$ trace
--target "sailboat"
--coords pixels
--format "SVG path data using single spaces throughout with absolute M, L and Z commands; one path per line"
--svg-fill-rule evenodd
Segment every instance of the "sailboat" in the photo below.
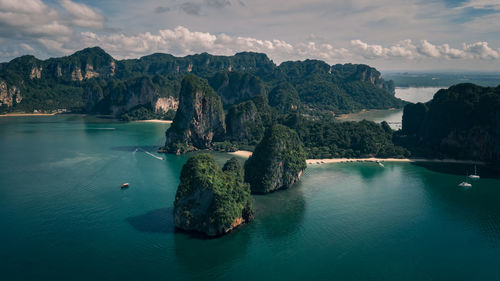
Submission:
M 480 179 L 480 177 L 477 173 L 476 164 L 474 167 L 474 174 L 469 175 L 468 177 L 472 179 Z
M 460 187 L 472 187 L 472 184 L 468 183 L 467 180 L 467 172 L 466 174 L 465 181 L 460 183 L 460 184 L 457 185 Z

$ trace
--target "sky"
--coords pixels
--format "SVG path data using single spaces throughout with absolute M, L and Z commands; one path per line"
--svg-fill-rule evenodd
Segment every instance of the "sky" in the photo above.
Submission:
M 467 70 L 500 71 L 500 0 L 339 0 L 335 1 L 313 0 L 151 0 L 0 0 L 0 62 L 5 62 L 22 55 L 30 54 L 42 59 L 67 55 L 86 47 L 99 46 L 117 59 L 136 58 L 158 52 L 182 56 L 205 52 L 218 55 L 232 55 L 238 52 L 250 51 L 266 53 L 276 64 L 289 60 L 320 59 L 330 64 L 343 63 L 364 63 L 384 71 L 397 70 L 447 70 L 456 71 Z

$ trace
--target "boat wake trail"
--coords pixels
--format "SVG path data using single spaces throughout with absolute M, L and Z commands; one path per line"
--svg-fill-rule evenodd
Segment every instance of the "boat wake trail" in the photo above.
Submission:
M 164 160 L 164 158 L 157 156 L 151 153 L 140 148 L 137 148 L 136 151 L 139 150 L 140 150 L 153 157 L 159 160 Z

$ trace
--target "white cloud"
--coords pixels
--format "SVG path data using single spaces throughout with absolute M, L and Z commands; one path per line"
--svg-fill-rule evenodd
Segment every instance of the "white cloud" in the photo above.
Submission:
M 489 47 L 487 42 L 478 42 L 470 44 L 463 44 L 462 49 L 453 48 L 448 44 L 435 45 L 426 40 L 421 40 L 419 45 L 413 44 L 411 40 L 405 40 L 398 43 L 393 46 L 388 47 L 384 47 L 380 45 L 371 45 L 360 40 L 352 40 L 351 44 L 355 53 L 367 59 L 392 58 L 401 57 L 409 60 L 427 58 L 436 58 L 449 60 L 460 59 L 471 59 L 490 60 L 500 58 L 500 49 L 495 50 Z
M 72 19 L 72 23 L 77 26 L 83 27 L 98 28 L 102 28 L 104 24 L 104 17 L 100 13 L 84 4 L 74 2 L 70 0 L 61 0 L 60 3 L 65 10 L 70 14 Z
M 49 7 L 39 0 L 28 0 L 24 1 L 8 0 L 0 0 L 0 36 L 3 36 L 7 38 L 27 38 L 47 36 L 56 36 L 67 35 L 71 33 L 71 29 L 62 23 L 57 12 Z
M 495 10 L 500 11 L 500 2 L 497 0 L 471 0 L 458 7 L 459 9 L 468 8 L 480 9 Z
M 180 56 L 196 53 L 206 52 L 214 54 L 225 55 L 231 55 L 237 52 L 247 51 L 262 52 L 267 54 L 272 58 L 279 62 L 286 60 L 295 59 L 314 58 L 332 61 L 336 58 L 342 58 L 349 55 L 348 50 L 343 48 L 335 48 L 329 44 L 318 44 L 314 42 L 307 42 L 294 45 L 284 41 L 276 39 L 272 40 L 262 40 L 250 37 L 232 36 L 225 34 L 214 35 L 210 33 L 191 31 L 183 26 L 179 26 L 173 29 L 167 29 L 161 30 L 156 34 L 152 34 L 148 32 L 130 36 L 122 34 L 100 35 L 90 32 L 81 33 L 82 39 L 85 46 L 91 46 L 98 45 L 109 51 L 118 58 L 125 58 L 136 57 L 149 54 L 156 52 L 162 52 L 169 53 Z
M 495 50 L 489 47 L 487 42 L 475 42 L 477 43 L 469 44 L 464 44 L 463 47 L 464 51 L 474 58 L 484 59 L 489 60 L 496 59 L 500 58 L 500 49 Z

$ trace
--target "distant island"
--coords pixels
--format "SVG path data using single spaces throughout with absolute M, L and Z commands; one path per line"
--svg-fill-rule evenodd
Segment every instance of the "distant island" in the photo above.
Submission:
M 236 104 L 262 96 L 268 101 L 270 106 L 280 112 L 293 110 L 315 115 L 319 112 L 328 112 L 332 114 L 346 113 L 366 109 L 400 108 L 406 103 L 394 97 L 394 84 L 390 81 L 385 81 L 377 70 L 366 65 L 357 64 L 331 65 L 319 60 L 310 60 L 284 63 L 277 65 L 264 54 L 247 52 L 239 53 L 232 56 L 216 56 L 205 53 L 178 58 L 168 54 L 154 54 L 137 59 L 116 60 L 99 47 L 94 47 L 79 51 L 69 56 L 42 60 L 28 55 L 16 58 L 9 62 L 0 64 L 0 114 L 9 112 L 42 113 L 65 112 L 100 114 L 110 115 L 124 120 L 173 119 L 178 106 L 182 79 L 189 73 L 207 80 L 210 86 L 220 97 L 225 110 Z

